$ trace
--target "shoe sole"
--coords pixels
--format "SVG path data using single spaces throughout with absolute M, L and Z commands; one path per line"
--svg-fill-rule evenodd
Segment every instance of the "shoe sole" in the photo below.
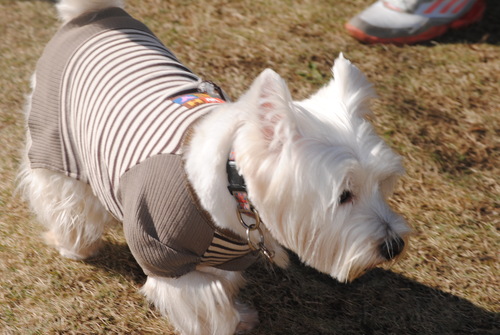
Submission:
M 349 34 L 361 42 L 369 44 L 413 44 L 435 38 L 442 35 L 450 29 L 458 29 L 469 25 L 480 20 L 484 14 L 486 6 L 484 1 L 478 1 L 463 17 L 444 25 L 435 26 L 417 35 L 393 38 L 384 38 L 368 35 L 356 27 L 348 23 L 344 26 Z

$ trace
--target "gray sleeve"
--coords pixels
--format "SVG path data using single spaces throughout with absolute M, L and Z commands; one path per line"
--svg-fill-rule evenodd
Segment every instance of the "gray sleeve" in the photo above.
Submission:
M 124 217 L 123 221 L 126 240 L 132 253 L 139 264 L 147 275 L 167 277 L 177 277 L 193 270 L 200 261 L 201 257 L 208 247 L 213 237 L 213 230 L 204 221 L 201 213 L 193 204 L 193 200 L 186 186 L 187 181 L 182 165 L 181 156 L 164 154 L 149 158 L 125 173 L 120 180 L 120 196 L 124 211 Z

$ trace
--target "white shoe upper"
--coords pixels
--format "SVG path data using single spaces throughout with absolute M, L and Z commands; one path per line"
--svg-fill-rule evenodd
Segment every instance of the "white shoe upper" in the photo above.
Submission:
M 445 24 L 461 17 L 475 4 L 477 0 L 379 0 L 360 13 L 357 18 L 363 21 L 368 25 L 380 28 L 395 29 L 395 30 L 404 29 L 417 30 L 431 21 L 435 21 L 438 24 Z
M 378 1 L 359 14 L 358 18 L 368 24 L 375 27 L 398 30 L 411 28 L 418 29 L 425 24 L 429 20 L 426 17 L 403 11 L 397 11 L 389 7 L 382 1 Z

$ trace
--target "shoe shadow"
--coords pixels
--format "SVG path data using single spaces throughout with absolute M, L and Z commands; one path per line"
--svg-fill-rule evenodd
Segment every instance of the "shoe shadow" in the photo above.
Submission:
M 349 284 L 342 284 L 331 278 L 303 265 L 295 258 L 290 269 L 269 271 L 261 265 L 254 266 L 247 272 L 248 286 L 242 291 L 243 299 L 253 304 L 259 312 L 261 323 L 257 329 L 251 332 L 252 335 L 274 335 L 381 334 L 433 334 L 499 334 L 500 326 L 499 314 L 486 311 L 466 300 L 424 285 L 389 271 L 380 269 L 373 270 Z
M 496 45 L 500 45 L 500 1 L 496 0 L 486 0 L 486 8 L 484 16 L 482 20 L 467 27 L 454 30 L 452 29 L 440 37 L 433 40 L 439 44 L 470 43 L 482 43 Z M 425 44 L 433 45 L 433 42 L 426 42 Z

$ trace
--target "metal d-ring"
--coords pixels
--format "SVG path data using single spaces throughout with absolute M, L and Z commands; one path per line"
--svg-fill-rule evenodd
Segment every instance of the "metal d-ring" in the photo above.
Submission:
M 237 209 L 237 215 L 240 223 L 244 228 L 249 229 L 253 231 L 259 229 L 261 221 L 260 216 L 257 210 L 252 206 L 250 208 L 251 210 L 251 214 L 245 211 L 238 208 Z M 253 215 L 255 220 L 254 224 L 249 225 L 244 221 L 242 217 L 242 213 L 245 214 Z
M 246 229 L 246 233 L 247 239 L 248 244 L 253 251 L 258 250 L 262 249 L 261 248 L 264 244 L 264 236 L 262 231 L 261 228 L 253 224 L 251 226 Z M 259 242 L 257 243 L 253 242 L 251 236 L 251 232 L 256 230 L 258 230 L 257 231 L 259 235 Z
M 255 220 L 255 223 L 249 225 L 243 220 L 242 215 L 242 211 L 239 209 L 237 209 L 237 215 L 239 220 L 241 224 L 246 230 L 247 242 L 251 250 L 254 251 L 258 250 L 260 252 L 270 261 L 273 262 L 274 252 L 268 249 L 265 245 L 265 240 L 263 232 L 260 226 L 261 221 L 260 216 L 257 210 L 252 206 L 251 210 Z M 259 235 L 259 240 L 257 243 L 252 240 L 252 236 L 251 234 L 253 231 L 257 231 Z

